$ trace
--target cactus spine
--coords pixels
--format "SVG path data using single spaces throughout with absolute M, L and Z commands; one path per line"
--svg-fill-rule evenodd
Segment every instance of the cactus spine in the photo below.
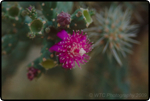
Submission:
M 93 27 L 88 29 L 83 30 L 85 31 L 89 31 L 89 37 L 92 39 L 96 40 L 95 43 L 94 48 L 95 46 L 95 53 L 99 53 L 102 52 L 103 54 L 106 53 L 108 57 L 108 58 L 112 59 L 113 56 L 119 64 L 122 65 L 121 59 L 126 57 L 127 53 L 131 53 L 133 52 L 129 49 L 132 47 L 132 43 L 139 43 L 139 42 L 133 39 L 132 38 L 132 37 L 136 37 L 136 33 L 137 25 L 130 25 L 130 21 L 131 13 L 129 10 L 127 10 L 123 13 L 120 6 L 114 7 L 116 6 L 111 6 L 108 10 L 107 7 L 104 11 L 99 14 L 96 14 L 95 20 L 95 24 L 97 24 L 97 27 Z

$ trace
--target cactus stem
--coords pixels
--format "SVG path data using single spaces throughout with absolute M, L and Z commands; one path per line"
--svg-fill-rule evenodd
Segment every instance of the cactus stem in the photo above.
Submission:
M 43 61 L 46 61 L 46 58 L 43 58 Z

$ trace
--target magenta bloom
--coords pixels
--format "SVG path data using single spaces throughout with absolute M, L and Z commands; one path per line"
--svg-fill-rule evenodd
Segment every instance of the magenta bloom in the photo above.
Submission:
M 33 80 L 36 75 L 37 75 L 38 71 L 39 70 L 33 67 L 29 67 L 28 70 L 27 76 L 29 80 Z
M 80 68 L 80 64 L 79 63 L 83 64 L 87 62 L 88 59 L 89 61 L 89 56 L 85 54 L 91 51 L 92 49 L 92 42 L 91 44 L 87 38 L 86 34 L 85 33 L 84 35 L 82 30 L 81 35 L 79 31 L 75 32 L 73 30 L 73 35 L 68 34 L 65 30 L 63 30 L 59 32 L 58 31 L 57 36 L 63 40 L 54 45 L 48 50 L 51 52 L 56 51 L 58 54 L 59 60 L 61 64 L 62 62 L 62 67 L 67 68 L 65 69 L 70 69 L 74 67 L 75 65 L 75 60 L 78 65 Z

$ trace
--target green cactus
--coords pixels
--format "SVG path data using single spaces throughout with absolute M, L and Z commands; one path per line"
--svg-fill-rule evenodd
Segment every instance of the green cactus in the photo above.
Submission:
M 139 43 L 139 42 L 131 38 L 136 36 L 137 26 L 138 25 L 130 25 L 130 20 L 131 14 L 132 13 L 127 10 L 126 9 L 124 13 L 121 9 L 121 6 L 115 6 L 111 5 L 109 9 L 106 8 L 105 10 L 100 12 L 100 14 L 96 14 L 95 18 L 94 23 L 97 26 L 86 29 L 84 29 L 84 31 L 88 31 L 89 38 L 95 42 L 94 47 L 95 47 L 93 51 L 96 52 L 91 54 L 93 56 L 91 60 L 91 63 L 87 64 L 87 68 L 90 68 L 89 72 L 93 71 L 93 75 L 94 73 L 96 75 L 93 77 L 95 84 L 92 84 L 92 88 L 88 88 L 87 86 L 83 89 L 88 89 L 89 93 L 92 92 L 96 93 L 96 94 L 101 92 L 106 95 L 104 96 L 99 96 L 96 98 L 107 99 L 124 99 L 128 98 L 125 96 L 119 97 L 121 96 L 112 96 L 107 94 L 128 94 L 129 92 L 129 85 L 127 73 L 128 73 L 128 64 L 127 57 L 126 59 L 127 53 L 131 53 L 130 47 L 131 48 L 132 47 L 132 43 Z M 88 64 L 93 64 L 95 65 L 90 65 Z M 86 84 L 88 82 L 85 82 L 85 86 Z M 88 97 L 84 95 L 86 98 Z
M 29 39 L 30 38 L 34 38 L 36 35 L 44 33 L 43 32 L 44 24 L 47 22 L 41 18 L 38 18 L 37 13 L 34 7 L 33 6 L 29 6 L 31 7 L 26 8 L 27 14 L 32 20 L 32 21 L 28 23 L 28 28 L 29 26 L 30 32 L 28 34 Z
M 42 20 L 38 18 L 39 19 L 35 19 L 28 24 L 29 27 L 31 32 L 29 33 L 32 33 L 34 35 L 42 34 L 44 30 L 44 28 L 43 28 L 45 23 L 47 22 L 43 20 L 42 22 Z
M 6 10 L 2 13 L 4 13 L 4 16 L 10 19 L 11 19 L 15 20 L 19 22 L 23 22 L 24 20 L 24 16 L 22 16 L 22 13 L 23 9 L 18 3 L 14 3 L 14 5 L 7 5 L 4 7 L 2 7 Z
M 81 9 L 77 9 L 71 16 L 71 21 L 72 19 L 70 26 L 70 28 L 81 29 L 88 27 L 93 21 L 90 14 L 90 11 L 87 9 L 79 8 Z
M 31 6 L 30 6 L 27 8 L 26 9 L 27 14 L 32 20 L 37 19 L 37 13 L 35 9 L 35 7 Z
M 88 74 L 85 79 L 83 85 L 83 91 L 86 91 L 83 95 L 84 98 L 104 99 L 125 99 L 128 97 L 122 96 L 123 97 L 117 96 L 111 96 L 116 94 L 120 95 L 127 94 L 129 93 L 129 79 L 127 73 L 128 75 L 128 61 L 125 59 L 123 59 L 123 61 L 124 65 L 120 66 L 116 61 L 114 58 L 110 61 L 107 57 L 106 54 L 102 54 L 98 53 L 100 54 L 95 55 L 92 57 L 90 62 L 85 65 L 87 69 L 87 71 L 86 71 Z M 91 92 L 93 95 L 94 96 L 88 96 Z M 104 96 L 102 95 L 99 94 L 104 94 Z M 97 95 L 99 96 L 96 96 Z
M 37 7 L 39 3 L 40 2 L 18 2 L 23 9 L 24 7 L 24 9 L 29 7 L 31 5 Z
M 11 68 L 7 64 L 19 63 L 27 54 L 27 49 L 28 51 L 31 45 L 44 44 L 39 53 L 41 55 L 26 66 L 27 70 L 27 76 L 30 81 L 34 78 L 38 78 L 49 69 L 50 70 L 57 72 L 56 67 L 63 67 L 64 63 L 67 67 L 69 67 L 76 64 L 67 64 L 72 62 L 72 60 L 69 61 L 68 56 L 73 57 L 73 53 L 75 57 L 79 53 L 79 58 L 85 54 L 93 48 L 89 46 L 93 43 L 87 42 L 85 46 L 82 43 L 86 41 L 85 39 L 91 39 L 94 43 L 94 50 L 89 54 L 94 58 L 91 58 L 91 65 L 87 65 L 87 67 L 91 66 L 91 67 L 87 76 L 92 78 L 90 82 L 87 78 L 83 83 L 83 90 L 89 91 L 88 93 L 92 92 L 99 93 L 112 93 L 125 94 L 129 93 L 129 87 L 127 79 L 128 64 L 127 63 L 127 53 L 131 53 L 132 43 L 140 43 L 131 37 L 136 37 L 136 33 L 137 25 L 130 25 L 131 12 L 127 9 L 128 10 L 123 11 L 121 6 L 110 6 L 110 8 L 99 12 L 101 13 L 96 13 L 96 11 L 90 9 L 84 8 L 74 9 L 74 2 L 38 2 L 35 4 L 31 3 L 27 3 L 23 6 L 24 2 L 20 3 L 14 3 L 2 2 L 2 32 L 1 36 L 2 46 L 2 54 L 7 54 L 1 58 L 4 61 L 3 66 L 3 81 L 9 76 L 10 72 L 14 73 L 17 69 L 17 65 L 11 65 L 15 68 Z M 65 77 L 64 81 L 69 85 L 72 83 L 70 82 L 75 83 L 73 71 L 66 71 L 64 77 Z M 72 38 L 69 36 L 74 36 L 76 35 L 79 37 L 73 37 L 73 40 L 76 41 L 80 40 L 79 45 L 80 46 L 76 45 L 76 42 L 71 42 L 73 41 L 68 38 Z M 50 48 L 54 45 L 58 45 L 55 52 L 50 51 Z M 85 60 L 81 60 L 80 63 L 85 63 L 89 57 L 85 56 Z M 93 83 L 86 88 L 85 88 L 89 82 Z M 59 54 L 60 50 L 61 52 L 66 52 L 66 54 Z M 85 50 L 81 46 L 86 47 L 90 48 Z M 64 31 L 60 36 L 58 32 L 62 32 L 60 31 Z M 38 7 L 42 9 L 37 9 L 37 4 L 40 7 Z M 80 33 L 79 29 L 84 31 Z M 83 32 L 88 32 L 88 38 L 86 33 Z M 92 23 L 94 27 L 86 28 L 92 26 Z M 112 99 L 115 97 L 107 97 Z M 64 48 L 60 49 L 61 45 Z M 62 41 L 63 44 L 58 42 Z M 79 64 L 76 60 L 72 59 Z M 67 33 L 66 37 L 64 38 L 66 33 Z M 63 63 L 60 61 L 65 61 Z M 71 34 L 76 33 L 75 35 Z M 77 35 L 81 34 L 81 36 Z M 96 74 L 93 76 L 91 75 Z
M 2 47 L 3 51 L 1 52 L 4 54 L 9 53 L 15 49 L 18 42 L 23 41 L 31 42 L 33 43 L 36 42 L 42 42 L 44 46 L 42 47 L 41 52 L 41 56 L 27 66 L 29 67 L 33 66 L 33 67 L 42 71 L 45 70 L 55 67 L 59 65 L 59 60 L 55 53 L 50 53 L 49 48 L 60 40 L 56 35 L 60 30 L 64 29 L 68 31 L 68 32 L 72 32 L 73 29 L 82 29 L 88 27 L 90 23 L 91 25 L 92 20 L 91 17 L 91 13 L 86 9 L 81 8 L 76 11 L 72 14 L 72 15 L 68 13 L 72 13 L 73 2 L 63 2 L 64 5 L 69 5 L 69 10 L 67 6 L 63 7 L 63 6 L 60 1 L 57 6 L 57 2 L 41 2 L 37 3 L 40 4 L 42 13 L 36 10 L 34 6 L 31 5 L 27 8 L 25 9 L 19 5 L 23 3 L 17 3 L 17 1 L 14 5 L 13 3 L 8 3 L 4 2 L 2 6 L 3 10 L 2 11 L 2 26 L 2 37 L 3 35 L 2 42 L 3 42 Z M 6 29 L 8 24 L 10 24 L 11 25 L 8 30 L 4 30 Z M 75 26 L 71 24 L 76 23 L 75 25 L 81 23 L 79 24 L 81 25 Z M 9 36 L 13 37 L 10 41 Z M 77 13 L 81 11 L 81 15 Z M 30 72 L 27 76 L 31 76 Z M 60 12 L 63 10 L 65 13 Z M 69 17 L 65 18 L 65 16 L 66 15 Z M 59 13 L 60 15 L 59 19 L 58 17 Z M 33 39 L 30 41 L 30 37 L 31 38 Z M 83 19 L 83 17 L 85 18 L 87 19 Z M 65 22 L 60 22 L 63 21 Z
M 56 16 L 56 13 L 54 9 L 57 7 L 57 2 L 43 2 L 41 3 L 42 11 L 42 12 L 45 17 L 48 21 L 52 21 Z
M 51 41 L 44 41 L 44 45 L 41 51 L 40 62 L 42 66 L 46 69 L 49 69 L 55 67 L 57 64 L 56 58 L 55 54 L 50 52 L 49 50 L 49 46 L 50 47 L 55 44 Z
M 110 8 L 100 12 L 100 14 L 86 8 L 79 8 L 74 11 L 73 6 L 74 2 L 39 2 L 36 4 L 40 5 L 41 9 L 42 10 L 35 8 L 37 5 L 27 4 L 29 6 L 23 7 L 21 3 L 10 3 L 4 2 L 2 6 L 2 54 L 9 54 L 7 59 L 4 56 L 2 57 L 3 61 L 8 59 L 8 63 L 11 64 L 14 62 L 20 62 L 18 59 L 22 60 L 25 56 L 27 52 L 26 52 L 30 47 L 31 44 L 42 44 L 41 51 L 39 52 L 40 56 L 31 62 L 26 66 L 27 70 L 27 76 L 30 81 L 34 78 L 38 78 L 44 73 L 48 70 L 53 70 L 57 72 L 54 68 L 63 67 L 62 62 L 65 58 L 67 60 L 68 56 L 63 55 L 58 52 L 61 51 L 67 51 L 70 49 L 71 52 L 76 55 L 77 51 L 81 55 L 85 54 L 87 50 L 82 49 L 74 49 L 79 46 L 74 47 L 75 43 L 74 42 L 72 49 L 70 45 L 62 45 L 63 49 L 59 50 L 59 49 L 55 52 L 51 52 L 50 49 L 53 45 L 58 45 L 60 41 L 70 44 L 71 40 L 65 41 L 65 37 L 64 39 L 58 38 L 58 32 L 65 30 L 64 33 L 68 33 L 68 37 L 73 33 L 79 33 L 82 28 L 84 32 L 88 32 L 88 38 L 85 33 L 82 37 L 81 43 L 85 41 L 84 38 L 91 39 L 94 43 L 94 50 L 89 54 L 93 57 L 91 61 L 92 66 L 88 65 L 90 74 L 86 75 L 88 77 L 94 78 L 89 81 L 87 78 L 83 83 L 83 90 L 86 91 L 98 93 L 102 92 L 105 93 L 116 93 L 120 94 L 129 93 L 129 88 L 127 76 L 127 71 L 128 67 L 126 55 L 131 52 L 132 43 L 138 43 L 137 41 L 131 38 L 136 36 L 136 31 L 137 25 L 130 25 L 130 21 L 131 13 L 128 9 L 123 12 L 121 6 L 116 7 L 111 5 Z M 7 75 L 12 74 L 9 72 L 15 72 L 17 68 L 17 65 L 12 65 L 15 69 L 10 68 L 5 61 L 3 64 L 3 81 L 6 79 Z M 64 82 L 71 86 L 71 83 L 75 83 L 73 71 L 64 72 Z M 85 60 L 79 62 L 83 63 L 87 61 L 88 57 L 85 56 Z M 93 23 L 96 27 L 87 28 Z M 91 43 L 86 43 L 85 47 L 89 47 Z M 67 63 L 65 60 L 65 64 L 69 67 L 69 60 Z M 106 97 L 109 99 L 113 99 L 115 97 Z M 87 86 L 90 81 L 92 85 Z M 72 40 L 78 40 L 76 37 Z M 62 55 L 63 58 L 60 58 L 59 55 Z M 25 44 L 21 44 L 23 40 Z M 76 29 L 76 32 L 72 31 Z M 93 48 L 89 48 L 90 51 Z M 9 70 L 7 73 L 7 68 Z M 94 19 L 91 17 L 94 16 Z M 82 47 L 79 45 L 80 48 Z
M 32 61 L 29 65 L 28 63 L 28 67 L 32 67 L 31 66 L 35 68 L 40 70 L 40 73 L 44 73 L 45 72 L 45 68 L 44 70 L 43 66 L 41 66 L 40 62 L 40 58 L 35 59 L 33 62 Z
M 114 7 L 116 6 L 112 6 L 108 9 L 110 10 L 106 9 L 104 11 L 99 14 L 96 14 L 95 21 L 96 27 L 88 28 L 90 29 L 86 29 L 83 31 L 89 31 L 89 37 L 95 41 L 94 48 L 95 46 L 95 53 L 101 53 L 99 52 L 106 53 L 111 60 L 112 56 L 115 57 L 116 61 L 121 65 L 122 65 L 121 59 L 126 57 L 127 53 L 131 53 L 133 52 L 129 49 L 133 46 L 132 45 L 131 43 L 139 43 L 139 42 L 133 39 L 132 38 L 132 37 L 136 37 L 136 31 L 138 26 L 136 25 L 130 25 L 130 21 L 131 13 L 129 10 L 127 10 L 124 12 L 123 13 L 120 6 Z
M 128 94 L 129 92 L 129 84 L 127 76 L 128 67 L 128 63 L 125 58 L 122 63 L 125 64 L 120 67 L 117 62 L 116 62 L 114 58 L 113 58 L 111 62 L 107 57 L 108 56 L 103 55 L 102 57 L 104 57 L 98 60 L 101 60 L 96 62 L 95 71 L 94 69 L 95 73 L 95 77 L 97 81 L 93 87 L 96 94 L 97 93 L 102 92 L 106 94 Z M 123 96 L 124 97 L 116 96 L 106 96 L 103 98 L 110 99 L 124 99 L 127 97 Z M 100 54 L 99 56 L 101 56 Z
M 2 37 L 2 54 L 7 54 L 11 52 L 13 48 L 17 45 L 18 41 L 18 37 L 17 39 L 16 35 L 4 35 L 6 36 Z
M 15 46 L 17 47 L 13 49 L 11 53 L 8 54 L 10 55 L 2 55 L 2 85 L 8 77 L 13 76 L 13 74 L 15 74 L 18 68 L 19 62 L 20 64 L 22 60 L 23 61 L 27 55 L 28 51 L 29 53 L 30 45 L 31 47 L 30 41 L 26 41 L 24 42 L 20 42 Z

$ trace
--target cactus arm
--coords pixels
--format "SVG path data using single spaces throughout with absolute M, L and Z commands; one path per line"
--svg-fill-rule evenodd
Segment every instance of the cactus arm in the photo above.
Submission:
M 46 17 L 48 21 L 52 21 L 52 18 L 53 20 L 56 16 L 56 12 L 53 10 L 56 8 L 57 4 L 57 2 L 42 2 L 41 5 L 43 14 L 45 17 L 45 19 Z
M 82 29 L 88 27 L 93 21 L 91 17 L 88 9 L 87 9 L 79 8 L 81 9 L 77 9 L 71 16 L 72 21 L 71 22 L 70 27 L 73 28 L 78 29 Z
M 29 6 L 27 9 L 26 7 L 27 15 L 33 20 L 37 18 L 37 13 L 35 9 L 36 8 L 32 6 Z
M 46 69 L 49 69 L 55 67 L 57 62 L 56 59 L 56 58 L 55 54 L 50 52 L 49 49 L 53 44 L 54 46 L 54 42 L 52 41 L 44 41 L 43 43 L 44 45 L 42 49 L 41 50 L 40 62 L 42 66 Z

